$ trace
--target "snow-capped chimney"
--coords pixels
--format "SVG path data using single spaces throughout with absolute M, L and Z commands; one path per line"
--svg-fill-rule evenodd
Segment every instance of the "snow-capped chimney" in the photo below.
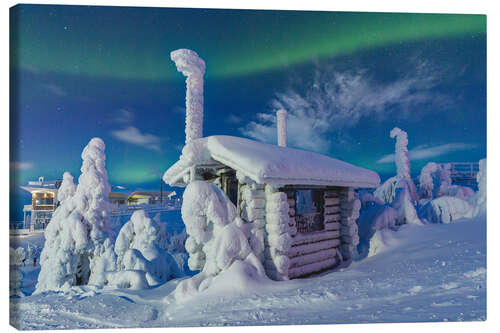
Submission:
M 172 51 L 170 55 L 172 61 L 176 64 L 177 70 L 187 77 L 186 80 L 186 125 L 185 129 L 186 137 L 186 144 L 195 139 L 201 138 L 203 135 L 203 76 L 205 72 L 205 64 L 204 60 L 200 58 L 196 52 L 188 49 L 177 49 L 179 50 Z
M 287 145 L 287 130 L 286 121 L 287 111 L 283 109 L 281 109 L 277 111 L 277 127 L 278 145 L 284 147 L 288 146 Z

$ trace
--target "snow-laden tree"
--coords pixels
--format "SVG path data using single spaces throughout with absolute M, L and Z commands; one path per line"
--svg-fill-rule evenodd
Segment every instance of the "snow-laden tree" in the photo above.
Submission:
M 110 189 L 107 172 L 105 168 L 105 143 L 99 138 L 92 138 L 81 154 L 82 160 L 81 175 L 74 195 L 64 199 L 54 213 L 52 218 L 45 231 L 45 244 L 41 254 L 40 262 L 41 268 L 36 289 L 36 293 L 50 290 L 65 289 L 75 285 L 84 285 L 88 284 L 101 285 L 106 284 L 105 272 L 116 270 L 116 256 L 114 252 L 111 232 L 108 226 L 110 211 L 108 199 Z
M 188 236 L 186 243 L 186 249 L 190 256 L 188 263 L 191 270 L 200 270 L 201 272 L 189 279 L 181 281 L 177 287 L 174 294 L 177 301 L 182 301 L 193 296 L 207 289 L 214 284 L 224 284 L 228 276 L 239 281 L 244 284 L 268 279 L 261 263 L 253 252 L 249 242 L 252 232 L 248 230 L 239 216 L 234 205 L 220 188 L 210 183 L 201 181 L 193 181 L 186 188 L 183 195 L 182 216 Z
M 473 213 L 474 216 L 486 216 L 487 186 L 487 160 L 482 158 L 479 162 L 479 171 L 476 177 L 477 182 L 478 186 L 478 191 L 475 196 L 475 207 Z
M 379 199 L 387 203 L 391 203 L 394 200 L 397 188 L 405 188 L 409 191 L 410 198 L 413 203 L 417 202 L 418 198 L 415 185 L 410 175 L 410 162 L 409 153 L 407 148 L 408 142 L 408 136 L 406 132 L 397 127 L 396 127 L 391 130 L 390 135 L 391 138 L 396 138 L 395 149 L 395 160 L 397 171 L 397 175 L 388 179 L 375 190 L 374 195 Z
M 429 162 L 422 168 L 419 179 L 419 193 L 420 199 L 426 201 L 443 196 L 450 196 L 462 199 L 467 200 L 474 195 L 474 191 L 470 188 L 465 186 L 453 185 L 450 173 L 451 164 L 440 165 L 433 162 Z
M 171 52 L 171 60 L 175 62 L 178 71 L 182 73 L 186 78 L 186 126 L 185 130 L 186 134 L 186 144 L 195 139 L 201 138 L 203 134 L 203 76 L 205 72 L 205 62 L 200 58 L 196 52 L 188 49 L 179 49 Z
M 63 179 L 61 185 L 58 190 L 57 193 L 57 199 L 60 203 L 61 202 L 69 198 L 73 197 L 76 191 L 76 186 L 73 181 L 73 177 L 70 173 L 66 171 L 63 175 Z
M 440 168 L 438 164 L 433 162 L 428 162 L 422 169 L 419 178 L 419 192 L 420 198 L 431 199 L 434 197 L 435 193 L 434 191 L 435 187 L 435 175 L 439 170 Z
M 395 153 L 395 161 L 397 169 L 397 178 L 399 179 L 406 178 L 410 178 L 410 162 L 409 153 L 407 148 L 408 144 L 408 136 L 406 132 L 397 127 L 396 127 L 391 130 L 390 135 L 391 138 L 396 138 Z
M 117 267 L 118 271 L 142 271 L 147 281 L 150 286 L 182 276 L 173 257 L 165 250 L 159 247 L 159 240 L 158 233 L 159 227 L 155 221 L 148 217 L 144 210 L 138 210 L 133 213 L 130 220 L 121 229 L 116 240 L 115 247 L 115 251 L 117 255 Z

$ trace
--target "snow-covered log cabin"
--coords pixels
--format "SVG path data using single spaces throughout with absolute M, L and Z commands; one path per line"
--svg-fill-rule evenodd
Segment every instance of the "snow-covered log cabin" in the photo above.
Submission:
M 217 136 L 201 137 L 201 123 L 195 124 L 203 119 L 203 103 L 202 77 L 205 68 L 204 63 L 195 52 L 183 49 L 172 52 L 171 57 L 176 62 L 177 68 L 187 76 L 186 113 L 186 144 L 179 160 L 166 171 L 163 177 L 164 181 L 171 186 L 185 186 L 196 179 L 210 182 L 221 188 L 237 208 L 238 213 L 245 223 L 252 224 L 264 245 L 261 253 L 256 253 L 262 262 L 268 276 L 276 280 L 297 278 L 328 269 L 350 260 L 354 249 L 359 241 L 356 220 L 359 216 L 360 202 L 354 195 L 355 188 L 374 188 L 380 184 L 378 173 L 317 153 L 286 147 L 286 112 L 278 113 L 278 135 L 280 146 L 258 142 L 244 138 L 228 136 Z M 197 91 L 193 91 L 193 72 L 196 76 Z M 196 101 L 190 100 L 194 96 Z

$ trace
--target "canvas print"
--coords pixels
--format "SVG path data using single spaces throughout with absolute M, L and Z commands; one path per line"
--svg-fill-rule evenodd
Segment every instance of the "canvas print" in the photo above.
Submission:
M 486 15 L 122 7 L 49 5 L 16 5 L 10 11 L 10 323 L 21 330 L 152 327 L 471 321 L 486 321 Z

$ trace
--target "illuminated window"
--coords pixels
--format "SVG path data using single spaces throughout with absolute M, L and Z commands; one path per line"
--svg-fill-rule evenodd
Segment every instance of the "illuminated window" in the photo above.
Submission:
M 297 227 L 297 231 L 300 233 L 306 233 L 324 230 L 323 205 L 323 190 L 314 190 L 295 190 L 295 219 Z

